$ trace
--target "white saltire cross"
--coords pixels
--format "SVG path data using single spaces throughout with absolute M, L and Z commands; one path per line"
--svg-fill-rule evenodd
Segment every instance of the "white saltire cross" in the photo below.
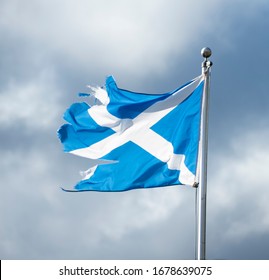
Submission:
M 183 88 L 179 90 L 164 100 L 155 103 L 133 119 L 120 119 L 109 113 L 107 109 L 107 105 L 110 101 L 107 92 L 103 89 L 99 88 L 97 94 L 102 97 L 102 104 L 92 106 L 88 111 L 89 114 L 98 125 L 111 128 L 115 133 L 96 143 L 88 147 L 71 151 L 70 153 L 80 156 L 92 159 L 99 159 L 118 147 L 123 145 L 128 142 L 131 141 L 161 161 L 167 163 L 169 169 L 174 170 L 180 170 L 179 180 L 182 184 L 191 185 L 194 183 L 195 174 L 189 171 L 184 162 L 185 156 L 181 154 L 175 154 L 172 144 L 160 135 L 155 132 L 150 128 L 182 102 L 194 91 L 202 80 L 202 75 Z M 86 176 L 84 179 L 89 179 L 93 174 L 97 166 L 94 166 L 85 172 Z

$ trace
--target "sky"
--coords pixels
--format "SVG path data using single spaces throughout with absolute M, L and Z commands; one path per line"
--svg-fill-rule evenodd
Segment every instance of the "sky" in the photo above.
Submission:
M 71 187 L 80 179 L 79 170 L 87 170 L 87 160 L 63 152 L 55 131 L 64 123 L 62 116 L 71 103 L 80 101 L 76 93 L 87 91 L 87 85 L 104 85 L 106 76 L 113 75 L 119 87 L 139 92 L 160 93 L 172 90 L 201 74 L 202 57 L 200 52 L 203 47 L 211 47 L 213 61 L 210 93 L 208 169 L 207 222 L 207 259 L 269 259 L 269 144 L 269 96 L 268 92 L 269 38 L 269 2 L 265 0 L 146 0 L 116 0 L 112 1 L 98 0 L 0 0 L 0 155 L 0 259 L 191 259 L 195 258 L 195 189 L 185 186 L 179 186 L 115 193 L 84 192 L 75 194 L 63 192 L 60 187 Z

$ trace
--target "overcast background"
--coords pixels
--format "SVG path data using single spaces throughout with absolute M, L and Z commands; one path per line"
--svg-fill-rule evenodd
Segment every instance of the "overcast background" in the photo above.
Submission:
M 99 0 L 0 0 L 0 205 L 0 259 L 194 259 L 195 253 L 194 239 L 195 231 L 195 189 L 180 186 L 145 190 L 135 190 L 123 193 L 96 193 L 92 192 L 75 194 L 65 193 L 59 187 L 69 188 L 80 179 L 79 171 L 88 169 L 86 159 L 63 153 L 55 132 L 63 122 L 62 114 L 71 103 L 79 100 L 76 93 L 87 91 L 86 85 L 103 85 L 106 76 L 112 74 L 115 78 L 119 87 L 142 92 L 168 92 L 201 74 L 201 48 L 208 46 L 213 50 L 213 60 L 210 105 L 207 237 L 207 259 L 269 259 L 269 94 L 268 90 L 269 70 L 269 0 L 115 0 L 111 1 Z

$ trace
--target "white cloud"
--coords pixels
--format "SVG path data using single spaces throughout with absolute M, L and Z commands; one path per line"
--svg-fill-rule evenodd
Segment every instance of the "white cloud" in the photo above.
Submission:
M 59 108 L 58 99 L 61 92 L 54 80 L 54 75 L 53 71 L 44 69 L 29 81 L 19 82 L 15 79 L 11 78 L 6 86 L 2 88 L 2 92 L 0 92 L 0 123 L 2 127 L 9 126 L 20 123 L 24 123 L 29 126 L 42 128 L 50 126 L 55 119 L 59 114 Z
M 221 237 L 235 242 L 244 238 L 249 237 L 253 234 L 258 234 L 269 233 L 269 203 L 268 205 L 269 190 L 268 186 L 269 176 L 268 170 L 269 162 L 268 129 L 264 127 L 261 129 L 254 129 L 232 140 L 231 145 L 231 151 L 226 154 L 222 153 L 212 169 L 210 174 L 209 189 L 209 207 L 208 214 L 212 217 L 211 224 L 212 227 L 218 226 L 216 230 L 221 232 Z
M 79 65 L 90 64 L 98 68 L 98 62 L 113 67 L 117 62 L 121 68 L 138 69 L 143 72 L 143 68 L 154 70 L 157 66 L 161 69 L 167 65 L 167 55 L 173 53 L 182 55 L 197 41 L 202 41 L 203 36 L 214 31 L 217 37 L 221 31 L 222 36 L 228 36 L 229 26 L 233 23 L 239 8 L 244 18 L 255 19 L 258 15 L 266 0 L 250 1 L 246 4 L 243 0 L 231 1 L 218 1 L 210 0 L 202 1 L 151 0 L 147 1 L 139 0 L 135 1 L 131 0 L 103 1 L 86 0 L 70 1 L 61 0 L 53 1 L 39 1 L 27 0 L 22 2 L 18 0 L 6 1 L 1 2 L 0 23 L 2 28 L 12 34 L 16 34 L 25 40 L 33 41 L 58 54 L 64 56 Z M 229 20 L 225 21 L 225 15 L 229 15 Z
M 177 207 L 181 204 L 184 198 L 183 193 L 179 193 L 177 187 L 171 187 L 173 188 L 160 189 L 156 189 L 133 191 L 132 196 L 130 193 L 122 194 L 123 199 L 117 203 L 117 207 L 115 209 L 115 200 L 109 207 L 109 212 L 114 214 L 112 218 L 99 223 L 103 234 L 108 238 L 118 240 L 122 239 L 125 235 L 144 228 L 148 228 L 155 224 L 163 221 L 169 217 Z
M 214 1 L 198 2 L 194 4 L 187 0 L 178 2 L 174 0 L 145 1 L 141 0 L 135 1 L 88 1 L 84 0 L 74 1 L 19 1 L 13 0 L 3 2 L 0 22 L 1 26 L 11 34 L 16 34 L 25 41 L 33 42 L 68 60 L 81 69 L 85 67 L 96 69 L 103 65 L 110 71 L 118 68 L 143 74 L 150 71 L 161 71 L 170 65 L 167 60 L 171 53 L 184 55 L 187 49 L 205 33 L 212 29 L 210 18 L 218 10 L 220 5 Z M 203 20 L 206 13 L 208 20 Z

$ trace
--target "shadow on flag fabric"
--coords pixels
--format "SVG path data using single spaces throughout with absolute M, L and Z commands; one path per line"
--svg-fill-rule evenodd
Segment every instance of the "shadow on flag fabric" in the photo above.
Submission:
M 71 191 L 98 191 L 109 192 L 124 191 L 141 188 L 149 188 L 176 185 L 193 185 L 195 182 L 198 158 L 202 101 L 204 78 L 200 76 L 171 92 L 160 94 L 153 94 L 137 93 L 118 88 L 113 76 L 109 76 L 104 87 L 91 88 L 91 94 L 80 94 L 80 96 L 88 96 L 90 102 L 74 103 L 64 114 L 64 119 L 69 123 L 62 125 L 58 131 L 58 136 L 63 146 L 65 152 L 89 159 L 89 169 L 81 173 L 83 177 L 81 181 L 77 183 Z

